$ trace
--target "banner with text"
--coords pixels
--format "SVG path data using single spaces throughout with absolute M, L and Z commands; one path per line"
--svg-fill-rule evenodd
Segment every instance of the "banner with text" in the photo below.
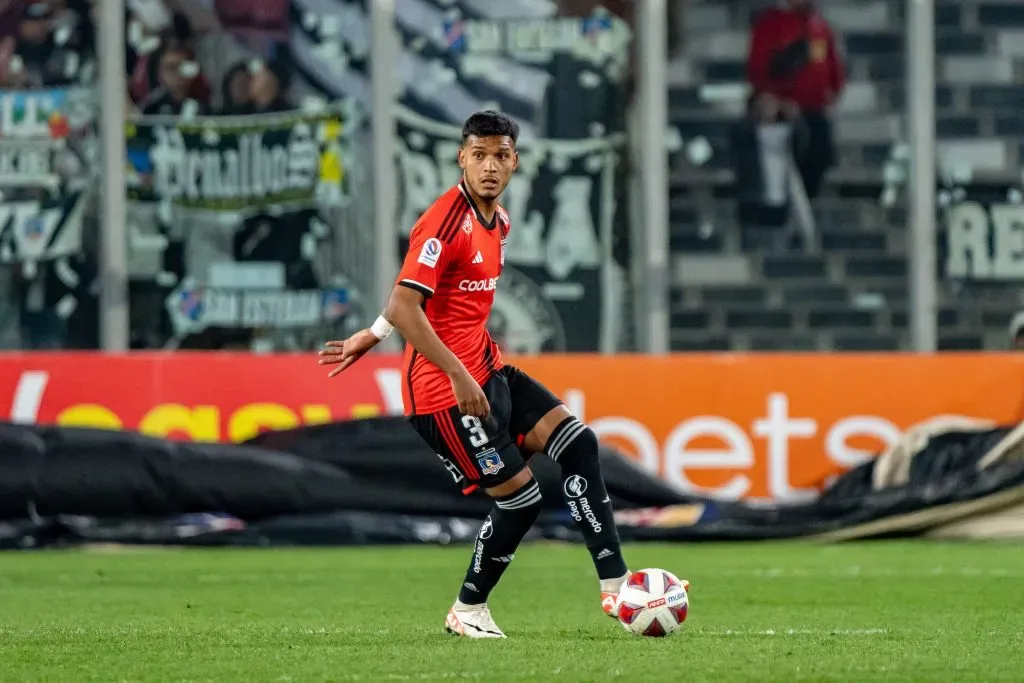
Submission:
M 319 113 L 298 111 L 270 114 L 184 118 L 159 116 L 141 116 L 128 121 L 127 142 L 130 243 L 130 269 L 135 279 L 159 284 L 164 304 L 164 332 L 173 347 L 192 335 L 207 333 L 198 346 L 221 349 L 225 344 L 251 345 L 255 327 L 277 335 L 321 331 L 349 314 L 352 295 L 347 285 L 317 273 L 316 259 L 331 231 L 320 213 L 343 202 L 344 184 L 341 114 L 327 108 Z
M 93 180 L 88 172 L 95 142 L 95 93 L 86 88 L 50 88 L 37 90 L 0 90 L 0 189 L 5 200 L 0 215 L 0 262 L 33 264 L 78 254 L 82 248 L 82 225 L 89 189 Z
M 935 356 L 865 355 L 813 355 L 803 356 L 675 356 L 666 358 L 559 355 L 516 358 L 515 363 L 549 386 L 604 439 L 635 459 L 641 467 L 690 493 L 732 500 L 758 498 L 786 501 L 810 500 L 836 475 L 860 463 L 895 442 L 905 429 L 939 415 L 957 415 L 1011 425 L 1024 419 L 1024 356 L 993 354 Z M 311 355 L 173 354 L 169 355 L 29 354 L 0 356 L 0 416 L 15 422 L 126 428 L 160 436 L 210 441 L 240 441 L 266 430 L 401 412 L 401 373 L 398 356 L 372 354 L 332 381 Z

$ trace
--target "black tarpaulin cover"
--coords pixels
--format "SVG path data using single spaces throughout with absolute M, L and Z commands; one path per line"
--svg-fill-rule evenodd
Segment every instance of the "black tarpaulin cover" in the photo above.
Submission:
M 239 445 L 184 443 L 115 431 L 0 424 L 0 548 L 20 548 L 98 542 L 222 545 L 417 543 L 451 543 L 472 539 L 491 504 L 483 494 L 463 496 L 433 454 L 402 418 L 381 418 L 268 433 Z M 906 516 L 984 499 L 1022 487 L 1024 480 L 1024 429 L 945 422 L 909 436 L 890 452 L 841 476 L 815 503 L 775 507 L 722 502 L 686 497 L 610 448 L 602 448 L 603 467 L 623 540 L 739 540 L 813 536 Z M 530 461 L 544 493 L 545 509 L 530 537 L 577 540 L 575 529 L 563 503 L 558 467 L 542 455 Z M 897 523 L 887 533 L 906 532 Z

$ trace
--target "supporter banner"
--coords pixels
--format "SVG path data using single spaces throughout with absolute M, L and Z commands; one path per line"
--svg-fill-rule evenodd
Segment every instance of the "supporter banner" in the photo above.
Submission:
M 967 183 L 949 182 L 939 188 L 939 199 L 941 222 L 944 228 L 940 245 L 940 260 L 944 262 L 944 271 L 947 278 L 984 285 L 988 283 L 1017 282 L 1024 280 L 1024 257 L 1019 246 L 1021 226 L 1024 222 L 1024 197 L 1020 183 L 972 182 Z
M 0 136 L 6 143 L 11 141 L 40 143 L 56 140 L 65 140 L 86 128 L 93 122 L 95 113 L 95 94 L 86 88 L 50 88 L 35 90 L 0 90 Z
M 297 111 L 288 113 L 244 116 L 215 116 L 184 119 L 179 117 L 145 116 L 132 119 L 127 130 L 127 153 L 130 171 L 128 196 L 134 202 L 168 202 L 177 207 L 200 211 L 248 213 L 274 206 L 309 206 L 339 195 L 342 175 L 339 141 L 341 126 L 340 115 L 336 113 L 311 114 Z
M 665 358 L 568 355 L 517 358 L 515 362 L 549 386 L 605 440 L 632 456 L 641 467 L 687 492 L 731 500 L 760 498 L 794 502 L 811 499 L 832 477 L 867 460 L 896 441 L 907 428 L 939 415 L 959 415 L 1009 425 L 1024 419 L 1024 356 L 958 354 L 931 356 L 892 355 L 674 356 Z M 401 411 L 401 372 L 397 356 L 369 355 L 339 378 L 330 381 L 313 356 L 186 354 L 113 357 L 94 354 L 0 355 L 0 416 L 16 422 L 69 424 L 134 429 L 150 434 L 209 441 L 241 441 L 262 431 Z
M 0 185 L 5 199 L 0 206 L 0 263 L 32 263 L 52 260 L 80 252 L 82 221 L 90 177 L 81 171 L 88 166 L 86 150 L 94 137 L 95 95 L 87 89 L 71 88 L 52 88 L 37 90 L 0 90 Z
M 86 204 L 84 194 L 74 192 L 39 201 L 13 201 L 0 203 L 0 263 L 31 263 L 51 260 L 76 254 L 81 251 L 82 222 Z
M 306 327 L 335 322 L 350 312 L 349 291 L 345 289 L 325 290 L 242 289 L 198 287 L 192 282 L 185 281 L 168 295 L 165 306 L 176 335 L 182 336 L 203 331 L 210 327 L 241 329 L 262 327 L 285 328 Z
M 258 115 L 193 117 L 141 116 L 128 122 L 127 141 L 130 244 L 129 267 L 134 279 L 156 283 L 156 296 L 134 305 L 151 306 L 163 300 L 164 317 L 157 309 L 149 316 L 150 337 L 173 349 L 181 345 L 209 348 L 260 343 L 275 349 L 309 347 L 330 327 L 332 335 L 343 335 L 342 319 L 355 312 L 349 304 L 360 297 L 347 278 L 324 275 L 316 265 L 333 233 L 325 217 L 345 200 L 341 113 L 330 109 L 316 114 L 299 111 Z

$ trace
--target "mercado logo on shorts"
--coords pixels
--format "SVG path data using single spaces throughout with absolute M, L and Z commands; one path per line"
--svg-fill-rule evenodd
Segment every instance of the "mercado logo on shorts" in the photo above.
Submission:
M 480 470 L 482 475 L 495 475 L 505 466 L 495 449 L 490 448 L 476 455 Z

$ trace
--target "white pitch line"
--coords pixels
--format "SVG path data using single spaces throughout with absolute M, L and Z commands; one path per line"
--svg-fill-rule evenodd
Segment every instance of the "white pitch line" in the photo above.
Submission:
M 715 577 L 744 577 L 769 579 L 786 578 L 907 578 L 946 576 L 1009 578 L 1024 578 L 1024 572 L 1000 568 L 955 567 L 949 568 L 940 566 L 913 571 L 897 569 L 864 568 L 857 566 L 829 570 L 790 568 L 755 568 L 747 570 L 725 570 L 715 573 Z
M 685 629 L 695 635 L 730 636 L 832 636 L 849 637 L 883 635 L 889 633 L 888 629 L 877 628 L 861 629 L 814 629 L 800 628 L 755 630 L 733 629 L 711 629 L 695 628 L 697 629 Z

